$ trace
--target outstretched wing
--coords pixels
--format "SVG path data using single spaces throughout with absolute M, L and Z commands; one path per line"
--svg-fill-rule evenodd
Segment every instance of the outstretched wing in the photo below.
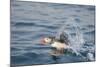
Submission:
M 60 35 L 60 40 L 62 41 L 67 45 L 69 45 L 68 34 L 67 34 L 64 32 L 63 31 Z

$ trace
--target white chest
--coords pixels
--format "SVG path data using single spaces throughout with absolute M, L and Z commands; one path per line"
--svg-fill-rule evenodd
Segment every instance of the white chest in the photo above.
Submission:
M 55 43 L 51 44 L 51 46 L 57 48 L 58 49 L 62 49 L 63 47 L 63 49 L 67 48 L 67 45 L 65 43 L 53 42 Z

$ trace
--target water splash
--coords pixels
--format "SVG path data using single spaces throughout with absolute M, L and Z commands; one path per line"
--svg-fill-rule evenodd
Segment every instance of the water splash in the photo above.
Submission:
M 82 48 L 84 44 L 83 34 L 81 33 L 79 28 L 80 27 L 76 26 L 74 27 L 75 31 L 75 35 L 76 34 L 73 38 L 69 33 L 70 46 L 69 48 L 73 50 L 73 52 L 77 54 L 78 55 L 80 55 L 80 51 Z
M 64 24 L 63 23 L 60 29 L 59 29 L 57 33 L 56 38 L 60 38 L 60 34 L 63 32 L 66 32 L 68 36 L 70 43 L 70 44 L 69 48 L 73 50 L 75 52 L 73 53 L 79 54 L 79 52 L 81 49 L 84 43 L 83 35 L 80 30 L 80 26 L 79 25 L 75 23 L 74 18 L 70 17 Z M 67 30 L 66 27 L 67 29 L 67 24 L 69 24 L 68 21 L 69 23 L 70 21 L 70 25 L 74 28 L 76 36 L 75 34 L 74 38 L 72 37 L 70 31 Z M 74 22 L 74 23 L 73 24 L 73 22 Z
M 76 22 L 73 20 L 75 19 L 71 17 L 67 20 L 66 21 L 63 25 L 62 23 L 62 25 L 59 29 L 57 33 L 56 38 L 60 38 L 60 34 L 63 32 L 66 32 L 68 35 L 71 42 L 71 46 L 72 46 L 77 49 L 81 49 L 79 48 L 83 46 L 81 45 L 84 44 L 83 34 L 81 33 L 80 28 L 80 27 L 77 23 L 73 23 Z M 73 40 L 72 37 L 69 32 L 66 28 L 67 28 L 67 24 L 68 24 L 72 26 L 74 28 L 75 32 L 76 35 L 75 36 Z M 70 21 L 70 24 L 69 23 Z
M 84 48 L 83 47 L 85 43 L 85 41 L 83 37 L 83 34 L 80 29 L 80 26 L 76 24 L 73 25 L 75 30 L 76 35 L 75 35 L 73 39 L 72 37 L 69 33 L 70 44 L 70 48 L 74 51 L 73 52 L 77 54 L 75 55 L 78 55 L 85 59 L 89 61 L 94 61 L 95 60 L 94 57 L 93 53 L 90 52 L 92 51 L 89 51 L 86 53 L 86 56 L 82 55 L 81 52 L 81 51 L 85 52 L 83 50 L 87 51 L 87 50 L 88 49 Z
M 94 61 L 95 60 L 93 54 L 92 53 L 88 53 L 87 55 L 87 59 L 91 61 Z
M 74 53 L 79 56 L 80 56 L 85 59 L 88 60 L 94 60 L 94 57 L 92 53 L 88 52 L 85 57 L 83 54 L 82 56 L 81 51 L 85 52 L 82 50 L 86 50 L 86 48 L 83 48 L 84 44 L 85 44 L 85 40 L 84 40 L 82 31 L 80 30 L 81 28 L 80 29 L 81 26 L 74 21 L 74 18 L 70 17 L 72 18 L 70 18 L 63 24 L 62 25 L 58 30 L 56 37 L 57 38 L 59 39 L 60 38 L 60 34 L 63 32 L 65 32 L 68 36 L 68 38 L 70 42 L 69 41 L 70 47 L 69 45 L 68 49 L 71 49 L 73 53 Z M 75 35 L 74 34 L 74 38 L 71 34 L 73 32 L 69 32 L 73 30 L 70 30 L 66 29 L 68 28 L 67 25 L 68 24 L 71 26 L 69 27 L 73 27 Z M 70 21 L 70 25 L 69 23 Z

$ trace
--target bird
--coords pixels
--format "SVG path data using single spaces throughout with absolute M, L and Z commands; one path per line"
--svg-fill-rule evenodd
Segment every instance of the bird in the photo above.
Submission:
M 63 32 L 60 34 L 60 38 L 58 40 L 56 37 L 52 36 L 46 37 L 42 39 L 42 44 L 46 45 L 50 45 L 52 47 L 56 49 L 52 51 L 52 54 L 64 54 L 64 50 L 68 48 L 69 44 L 68 35 L 65 35 L 67 34 Z

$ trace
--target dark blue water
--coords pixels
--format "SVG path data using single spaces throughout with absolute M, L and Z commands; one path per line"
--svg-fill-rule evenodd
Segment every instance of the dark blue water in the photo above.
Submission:
M 90 61 L 94 61 L 95 59 L 95 17 L 95 8 L 94 6 L 84 5 L 80 5 L 64 4 L 46 3 L 31 2 L 27 2 L 11 1 L 11 65 L 29 65 L 46 64 L 63 63 L 81 62 Z M 56 57 L 55 56 L 51 56 L 49 53 L 51 49 L 51 47 L 47 45 L 48 46 L 42 46 L 40 42 L 41 38 L 49 36 L 56 36 L 57 33 L 64 23 L 66 23 L 66 26 L 65 31 L 67 31 L 71 37 L 70 40 L 74 40 L 76 34 L 74 33 L 77 32 L 73 29 L 78 26 L 80 29 L 82 36 L 77 42 L 79 43 L 81 39 L 85 41 L 84 42 L 81 47 L 78 45 L 79 49 L 78 49 L 77 53 L 79 53 L 78 55 L 74 53 L 67 54 Z M 74 41 L 73 41 L 72 46 L 73 44 L 75 49 L 77 44 L 76 42 L 74 45 Z

